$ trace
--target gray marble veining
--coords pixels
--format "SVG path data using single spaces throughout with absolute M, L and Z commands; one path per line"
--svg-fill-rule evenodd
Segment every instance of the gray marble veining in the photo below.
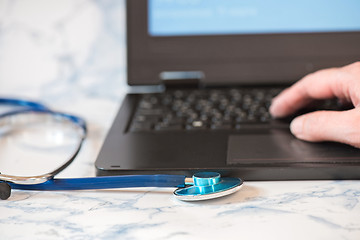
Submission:
M 34 191 L 15 191 L 9 200 L 0 202 L 0 239 L 189 239 L 360 239 L 360 181 L 293 181 L 291 182 L 247 182 L 240 191 L 230 196 L 215 200 L 193 203 L 180 202 L 172 196 L 173 189 L 150 188 L 113 190 L 40 192 Z M 21 97 L 38 100 L 55 109 L 77 114 L 85 118 L 89 125 L 89 135 L 79 156 L 71 166 L 59 175 L 63 177 L 95 176 L 94 162 L 107 132 L 127 88 L 125 82 L 126 69 L 125 56 L 125 31 L 124 2 L 116 0 L 67 0 L 63 1 L 21 0 L 0 0 L 0 92 L 1 96 Z

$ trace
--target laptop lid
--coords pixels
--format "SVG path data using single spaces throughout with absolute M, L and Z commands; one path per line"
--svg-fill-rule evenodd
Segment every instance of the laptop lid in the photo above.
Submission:
M 190 1 L 170 0 L 127 0 L 128 84 L 133 85 L 156 85 L 168 78 L 200 78 L 205 85 L 226 85 L 289 84 L 297 80 L 306 74 L 322 68 L 344 65 L 359 60 L 360 52 L 360 0 L 309 0 L 297 1 L 275 0 L 270 1 L 262 0 L 243 1 L 233 0 L 222 1 L 212 0 L 194 0 Z

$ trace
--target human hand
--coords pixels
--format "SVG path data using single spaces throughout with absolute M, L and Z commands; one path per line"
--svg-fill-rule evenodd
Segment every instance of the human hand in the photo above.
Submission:
M 303 140 L 316 142 L 321 141 L 333 141 L 345 143 L 360 148 L 360 61 L 340 68 L 334 68 L 322 70 L 316 72 L 308 75 L 275 97 L 270 108 L 270 112 L 274 117 L 279 118 L 287 116 L 302 108 L 313 100 L 326 99 L 335 97 L 342 101 L 351 102 L 355 108 L 344 111 L 318 111 L 305 114 L 295 118 L 290 125 L 291 132 L 298 138 Z

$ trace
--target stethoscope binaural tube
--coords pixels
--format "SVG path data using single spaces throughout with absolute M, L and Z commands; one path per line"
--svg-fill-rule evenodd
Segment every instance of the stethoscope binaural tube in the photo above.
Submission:
M 12 110 L 0 113 L 0 127 L 11 128 L 11 126 L 15 126 L 25 124 L 31 124 L 33 119 L 42 119 L 45 123 L 50 119 L 55 122 L 63 122 L 71 126 L 78 137 L 75 150 L 63 164 L 49 172 L 41 175 L 31 176 L 17 176 L 6 174 L 0 172 L 0 199 L 6 199 L 10 197 L 11 193 L 11 184 L 28 185 L 34 185 L 43 183 L 49 181 L 54 178 L 54 176 L 63 170 L 73 162 L 79 152 L 87 134 L 87 129 L 86 122 L 81 118 L 70 114 L 53 111 L 42 104 L 37 102 L 20 99 L 8 98 L 0 98 L 0 105 L 13 108 Z

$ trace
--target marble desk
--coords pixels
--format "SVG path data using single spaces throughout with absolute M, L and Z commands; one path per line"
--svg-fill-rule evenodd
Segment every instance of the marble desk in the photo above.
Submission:
M 218 239 L 360 239 L 360 181 L 287 181 L 283 182 L 246 182 L 240 191 L 232 195 L 215 200 L 194 203 L 182 202 L 172 196 L 173 189 L 148 188 L 119 190 L 39 192 L 35 191 L 15 191 L 7 201 L 0 201 L 0 240 L 30 239 Z M 88 121 L 89 133 L 84 146 L 75 162 L 60 174 L 61 177 L 74 177 L 95 176 L 94 162 L 124 95 L 129 90 L 126 85 L 124 1 L 114 0 L 65 0 L 61 1 L 49 0 L 0 0 L 0 96 L 17 97 L 41 101 L 54 109 L 80 115 Z

